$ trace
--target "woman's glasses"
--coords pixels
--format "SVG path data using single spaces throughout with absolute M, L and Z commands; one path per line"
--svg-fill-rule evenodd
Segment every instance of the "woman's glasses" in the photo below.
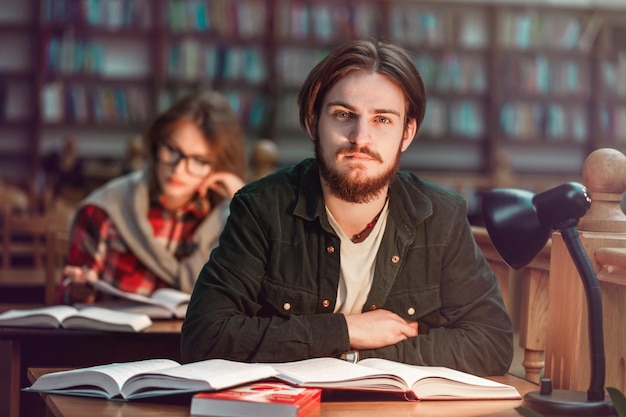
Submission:
M 199 178 L 203 178 L 209 175 L 212 169 L 212 164 L 198 156 L 187 155 L 178 149 L 167 143 L 161 143 L 158 145 L 157 156 L 159 162 L 172 166 L 177 166 L 180 161 L 184 159 L 187 172 L 192 176 Z

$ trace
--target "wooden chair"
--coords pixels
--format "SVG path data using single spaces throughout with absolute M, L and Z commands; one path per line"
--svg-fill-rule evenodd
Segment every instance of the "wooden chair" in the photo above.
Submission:
M 43 267 L 44 261 L 44 245 L 46 232 L 50 225 L 46 216 L 41 214 L 31 214 L 27 212 L 16 212 L 6 206 L 3 211 L 3 269 L 7 271 L 13 268 L 13 257 L 17 255 L 30 257 L 34 265 L 39 268 Z
M 30 207 L 30 202 L 27 193 L 15 187 L 9 185 L 0 180 L 0 229 L 2 233 L 2 267 L 4 271 L 10 267 L 13 255 L 17 256 L 32 255 L 33 251 L 32 242 L 20 241 L 22 242 L 12 242 L 9 226 L 13 220 L 12 218 L 15 213 L 19 213 L 27 212 Z
M 18 212 L 4 208 L 3 213 L 2 238 L 3 266 L 0 272 L 0 281 L 5 285 L 15 288 L 23 288 L 26 292 L 30 289 L 43 288 L 43 302 L 47 304 L 53 304 L 56 284 L 60 278 L 59 268 L 66 251 L 67 236 L 70 227 L 73 211 L 71 207 L 56 205 L 43 214 L 38 213 Z M 33 262 L 23 265 L 12 265 L 12 259 L 15 254 L 15 247 L 19 245 L 18 237 L 26 239 L 30 246 L 22 253 L 31 256 Z

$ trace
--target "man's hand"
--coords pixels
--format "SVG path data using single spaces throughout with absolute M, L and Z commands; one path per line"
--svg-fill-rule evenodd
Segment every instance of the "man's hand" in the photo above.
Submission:
M 347 324 L 351 348 L 359 350 L 362 349 L 375 349 L 395 344 L 399 342 L 418 335 L 418 323 L 415 321 L 407 321 L 391 311 L 382 309 L 370 311 L 365 313 L 348 315 L 345 316 Z

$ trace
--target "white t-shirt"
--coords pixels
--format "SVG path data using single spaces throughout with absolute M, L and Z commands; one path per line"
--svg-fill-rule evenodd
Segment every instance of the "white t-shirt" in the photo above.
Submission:
M 340 259 L 341 263 L 339 284 L 337 292 L 337 301 L 334 313 L 353 314 L 361 313 L 373 282 L 377 253 L 385 230 L 388 213 L 388 202 L 386 202 L 378 219 L 368 237 L 360 243 L 354 243 L 341 229 L 328 209 L 326 208 L 330 224 L 341 239 Z

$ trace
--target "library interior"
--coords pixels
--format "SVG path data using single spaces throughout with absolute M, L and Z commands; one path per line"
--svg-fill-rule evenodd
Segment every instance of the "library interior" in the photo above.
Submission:
M 626 391 L 626 248 L 626 35 L 626 2 L 622 0 L 0 0 L 0 311 L 54 305 L 68 249 L 70 229 L 76 208 L 95 188 L 146 165 L 145 132 L 155 118 L 185 94 L 214 90 L 226 96 L 244 128 L 247 163 L 246 183 L 314 155 L 313 143 L 299 123 L 298 91 L 307 74 L 327 53 L 347 40 L 379 38 L 393 42 L 408 50 L 424 81 L 427 93 L 426 115 L 413 143 L 401 156 L 400 166 L 466 197 L 473 236 L 496 275 L 515 330 L 516 355 L 509 373 L 533 385 L 548 376 L 556 389 L 586 390 L 591 373 L 585 288 L 557 230 L 536 257 L 520 269 L 511 268 L 500 255 L 484 225 L 480 200 L 486 191 L 496 188 L 515 188 L 540 193 L 567 182 L 583 183 L 591 195 L 591 207 L 578 224 L 581 240 L 596 273 L 602 298 L 607 385 Z M 62 338 L 0 327 L 0 416 L 39 415 L 46 406 L 62 417 L 64 405 L 46 396 L 38 403 L 21 391 L 38 372 L 27 369 L 38 366 L 73 367 L 140 358 L 110 350 L 97 358 L 82 351 L 108 345 L 106 332 L 81 337 L 77 331 Z M 137 334 L 120 337 L 132 350 L 150 354 L 179 359 L 178 342 L 181 320 L 155 323 L 139 340 Z M 405 415 L 432 415 L 434 408 L 405 409 Z M 117 415 L 132 415 L 140 409 L 116 407 Z M 385 415 L 385 408 L 376 408 L 368 414 L 359 415 Z M 485 413 L 501 412 L 484 405 Z

